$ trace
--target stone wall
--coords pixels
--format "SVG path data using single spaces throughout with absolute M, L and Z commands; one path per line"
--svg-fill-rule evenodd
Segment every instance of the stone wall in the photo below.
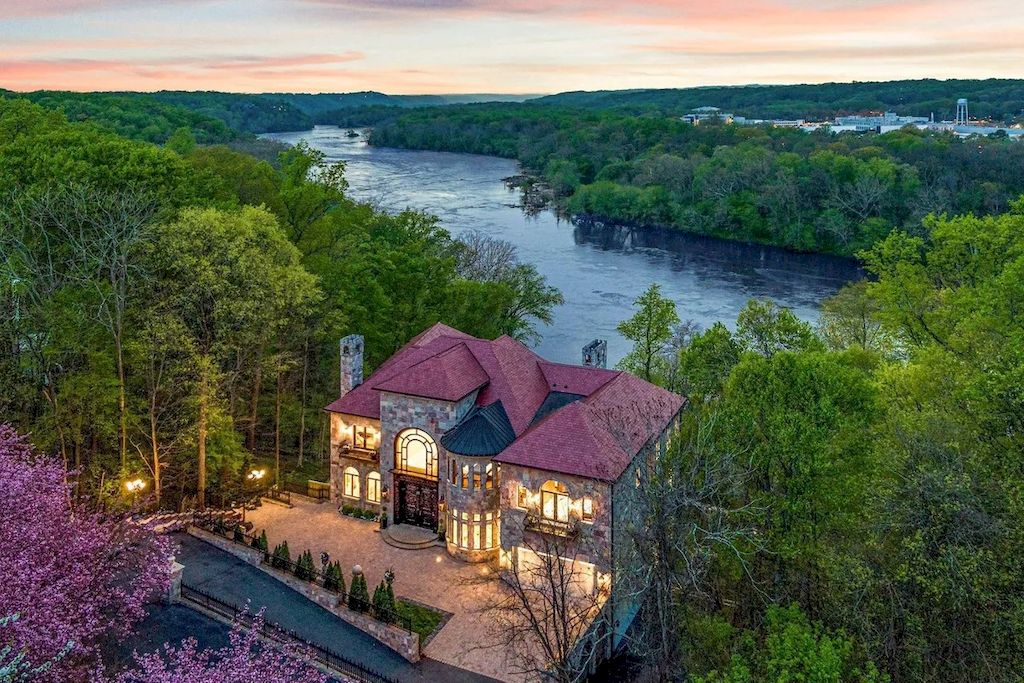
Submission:
M 381 438 L 380 459 L 381 471 L 391 492 L 386 505 L 389 519 L 395 519 L 394 511 L 396 487 L 391 472 L 395 467 L 395 442 L 398 435 L 404 429 L 417 428 L 427 433 L 434 440 L 438 459 L 439 501 L 445 498 L 447 487 L 443 485 L 449 468 L 448 455 L 440 443 L 441 437 L 462 419 L 475 402 L 476 391 L 458 402 L 444 401 L 381 391 Z
M 260 569 L 340 618 L 376 639 L 397 652 L 410 662 L 418 662 L 420 658 L 419 634 L 408 632 L 399 627 L 379 621 L 365 614 L 348 609 L 338 594 L 328 590 L 317 584 L 296 578 L 293 574 L 272 568 L 263 563 L 263 552 L 237 543 L 225 537 L 190 525 L 188 533 Z
M 474 457 L 448 453 L 448 462 L 446 492 L 446 544 L 449 554 L 465 561 L 482 562 L 498 559 L 500 545 L 500 514 L 499 509 L 500 467 L 488 457 Z M 468 534 L 469 544 L 462 546 L 460 539 L 455 537 L 454 530 L 461 529 L 463 512 L 470 519 L 469 524 L 480 525 L 479 539 L 481 548 L 472 548 L 472 530 Z M 491 521 L 493 542 L 490 548 L 486 547 L 487 513 L 493 517 Z M 487 485 L 487 466 L 492 467 L 490 489 Z M 462 486 L 463 468 L 466 468 L 466 487 Z M 481 521 L 477 523 L 472 521 L 474 515 L 480 515 Z M 459 514 L 459 522 L 457 526 L 453 514 Z
M 367 476 L 372 472 L 380 473 L 382 487 L 386 476 L 381 472 L 379 459 L 380 437 L 380 421 L 365 417 L 331 413 L 331 448 L 330 452 L 331 470 L 330 482 L 331 486 L 331 501 L 336 505 L 352 505 L 376 512 L 380 512 L 381 504 L 367 500 Z M 370 444 L 371 448 L 376 449 L 376 453 L 359 450 L 344 453 L 339 449 L 343 444 L 352 445 L 352 427 L 365 427 L 373 430 L 375 436 Z M 360 482 L 359 498 L 344 497 L 344 470 L 349 467 L 353 467 L 359 472 Z
M 612 562 L 612 510 L 611 499 L 612 487 L 607 482 L 571 475 L 557 473 L 505 463 L 502 467 L 500 487 L 501 540 L 502 549 L 507 553 L 529 541 L 532 546 L 538 544 L 525 537 L 530 534 L 542 533 L 526 530 L 526 516 L 529 511 L 539 516 L 541 485 L 550 480 L 560 483 L 567 488 L 570 499 L 570 515 L 579 520 L 577 541 L 580 560 L 594 564 L 597 571 L 605 573 L 610 571 Z M 589 496 L 593 504 L 593 522 L 582 521 L 582 499 Z M 526 510 L 519 505 L 519 486 L 525 487 L 529 494 Z

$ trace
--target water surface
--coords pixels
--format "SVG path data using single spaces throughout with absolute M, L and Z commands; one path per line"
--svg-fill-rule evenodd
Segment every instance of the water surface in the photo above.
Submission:
M 348 138 L 345 130 L 321 125 L 311 131 L 266 135 L 287 144 L 305 140 L 333 161 L 346 161 L 351 196 L 394 212 L 410 207 L 436 214 L 454 235 L 475 229 L 515 243 L 521 259 L 532 264 L 565 296 L 565 304 L 555 309 L 553 324 L 539 328 L 543 338 L 535 349 L 550 360 L 579 363 L 581 347 L 594 338 L 608 339 L 610 365 L 629 351 L 629 343 L 614 330 L 619 322 L 631 316 L 633 300 L 654 281 L 662 285 L 663 294 L 675 300 L 681 318 L 694 320 L 705 328 L 720 320 L 732 329 L 738 312 L 751 297 L 769 297 L 807 320 L 816 321 L 818 303 L 861 274 L 854 261 L 821 255 L 796 254 L 772 247 L 742 244 L 670 231 L 635 231 L 619 227 L 577 227 L 548 210 L 530 216 L 518 207 L 518 191 L 509 190 L 501 180 L 519 171 L 515 161 L 484 156 L 370 147 L 363 136 Z

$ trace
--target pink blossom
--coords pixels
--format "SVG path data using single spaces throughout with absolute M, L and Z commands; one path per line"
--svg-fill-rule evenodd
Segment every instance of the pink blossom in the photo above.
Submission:
M 252 630 L 245 630 L 236 625 L 230 635 L 230 645 L 215 651 L 199 649 L 194 638 L 188 638 L 179 646 L 164 645 L 162 651 L 143 655 L 136 654 L 137 669 L 121 673 L 112 683 L 327 683 L 327 676 L 296 658 L 297 652 L 286 653 L 260 642 L 257 633 L 263 630 L 262 613 L 255 618 Z
M 146 602 L 166 590 L 169 580 L 171 551 L 169 541 L 131 523 L 123 516 L 104 513 L 71 504 L 71 489 L 61 462 L 36 452 L 8 425 L 0 425 L 0 607 L 0 616 L 19 615 L 0 626 L 0 641 L 38 665 L 57 657 L 55 664 L 36 681 L 93 681 L 99 676 L 98 647 L 104 636 L 126 633 L 143 617 Z

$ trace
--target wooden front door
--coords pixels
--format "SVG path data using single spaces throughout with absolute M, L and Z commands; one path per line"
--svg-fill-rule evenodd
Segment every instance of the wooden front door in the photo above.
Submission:
M 423 527 L 433 530 L 437 530 L 438 501 L 437 482 L 401 478 L 398 482 L 398 490 L 396 516 L 395 523 L 405 523 Z

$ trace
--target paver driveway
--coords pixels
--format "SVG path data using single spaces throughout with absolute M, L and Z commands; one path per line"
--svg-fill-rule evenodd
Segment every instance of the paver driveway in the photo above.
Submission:
M 341 516 L 331 503 L 318 503 L 295 496 L 292 509 L 266 502 L 258 509 L 247 513 L 247 520 L 254 524 L 254 531 L 266 530 L 270 547 L 286 539 L 294 556 L 308 548 L 319 564 L 320 551 L 328 551 L 332 560 L 340 560 L 348 581 L 353 564 L 361 565 L 372 590 L 389 567 L 396 571 L 395 594 L 451 612 L 453 616 L 423 650 L 427 657 L 485 675 L 509 681 L 523 680 L 512 672 L 501 648 L 493 647 L 500 639 L 493 619 L 478 610 L 497 589 L 496 582 L 478 580 L 483 573 L 489 571 L 485 566 L 465 563 L 451 558 L 441 546 L 420 550 L 402 550 L 388 545 L 381 539 L 376 523 Z

